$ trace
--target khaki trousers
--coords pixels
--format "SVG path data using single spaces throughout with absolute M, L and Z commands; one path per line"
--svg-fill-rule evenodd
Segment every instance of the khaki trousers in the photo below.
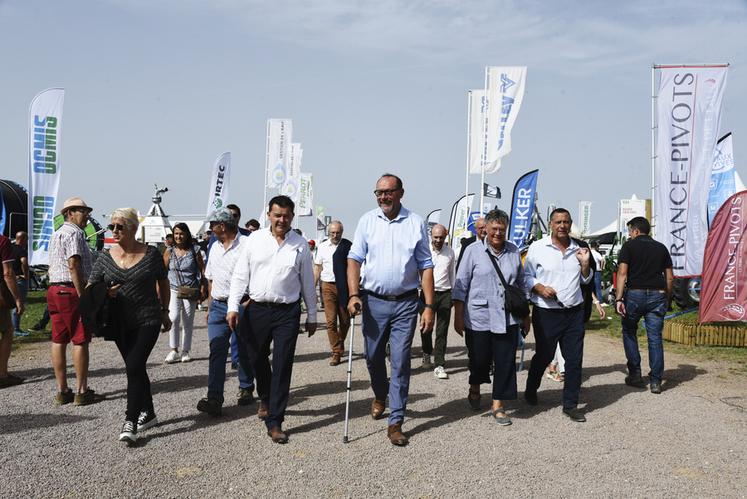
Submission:
M 327 282 L 321 281 L 321 289 L 327 328 L 327 332 L 332 354 L 342 356 L 344 352 L 344 344 L 350 325 L 350 318 L 345 304 L 339 303 L 336 285 L 332 282 Z

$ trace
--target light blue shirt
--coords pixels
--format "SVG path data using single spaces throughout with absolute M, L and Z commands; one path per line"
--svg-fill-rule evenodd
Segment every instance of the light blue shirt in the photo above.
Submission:
M 426 228 L 422 218 L 401 206 L 399 213 L 393 220 L 389 220 L 379 207 L 364 214 L 359 221 L 348 257 L 362 264 L 365 263 L 365 273 L 363 278 L 362 289 L 385 295 L 398 295 L 417 288 L 420 283 L 419 271 L 433 267 Z
M 487 252 L 488 248 L 485 242 L 478 241 L 467 247 L 457 272 L 454 288 L 452 290 L 452 299 L 464 302 L 464 320 L 466 328 L 476 331 L 488 331 L 498 334 L 506 334 L 505 290 Z M 507 283 L 524 289 L 524 274 L 518 247 L 508 240 L 500 253 L 493 253 L 497 260 L 500 269 Z M 509 325 L 519 324 L 518 320 L 510 314 Z

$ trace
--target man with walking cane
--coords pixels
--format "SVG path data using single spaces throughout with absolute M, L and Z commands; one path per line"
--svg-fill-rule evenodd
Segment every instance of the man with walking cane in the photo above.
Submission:
M 403 207 L 401 202 L 404 192 L 401 180 L 393 174 L 384 174 L 379 178 L 374 192 L 379 207 L 363 215 L 359 221 L 348 257 L 347 279 L 349 290 L 348 310 L 353 317 L 362 312 L 363 333 L 365 341 L 365 351 L 374 397 L 371 408 L 371 416 L 376 420 L 383 415 L 388 393 L 390 408 L 387 436 L 393 445 L 404 446 L 409 442 L 402 429 L 409 389 L 411 365 L 410 352 L 418 315 L 418 285 L 422 287 L 425 303 L 420 325 L 421 331 L 429 332 L 433 330 L 435 301 L 433 266 L 426 229 L 422 218 Z M 386 359 L 386 342 L 390 343 L 391 382 L 387 381 Z M 361 288 L 360 277 L 361 266 L 365 262 L 366 270 Z

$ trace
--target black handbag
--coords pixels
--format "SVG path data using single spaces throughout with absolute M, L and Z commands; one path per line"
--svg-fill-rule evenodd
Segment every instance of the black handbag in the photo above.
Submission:
M 504 302 L 506 311 L 519 319 L 523 319 L 530 315 L 529 303 L 524 292 L 516 286 L 510 285 L 506 282 L 495 258 L 486 247 L 486 251 L 493 265 L 505 290 Z

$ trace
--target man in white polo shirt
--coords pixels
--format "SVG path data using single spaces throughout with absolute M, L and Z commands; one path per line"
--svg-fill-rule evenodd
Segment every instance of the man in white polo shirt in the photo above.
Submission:
M 270 199 L 267 216 L 271 227 L 255 231 L 243 247 L 232 277 L 229 296 L 227 320 L 230 327 L 235 330 L 239 321 L 240 302 L 248 286 L 249 300 L 240 323 L 239 334 L 245 342 L 256 380 L 257 390 L 260 401 L 259 418 L 264 419 L 270 438 L 276 443 L 286 444 L 289 438 L 281 429 L 287 405 L 297 338 L 300 330 L 301 298 L 302 295 L 307 309 L 306 329 L 310 337 L 316 330 L 316 297 L 311 253 L 306 240 L 291 230 L 294 213 L 294 203 L 289 197 L 280 195 Z M 271 342 L 273 346 L 271 367 L 269 359 Z
M 321 292 L 327 327 L 327 332 L 332 355 L 328 365 L 333 366 L 339 365 L 344 351 L 344 344 L 350 324 L 350 318 L 346 303 L 341 303 L 339 299 L 333 267 L 333 256 L 342 239 L 343 231 L 343 224 L 339 221 L 334 221 L 329 224 L 329 239 L 319 243 L 314 261 L 314 268 L 315 282 L 321 281 Z

